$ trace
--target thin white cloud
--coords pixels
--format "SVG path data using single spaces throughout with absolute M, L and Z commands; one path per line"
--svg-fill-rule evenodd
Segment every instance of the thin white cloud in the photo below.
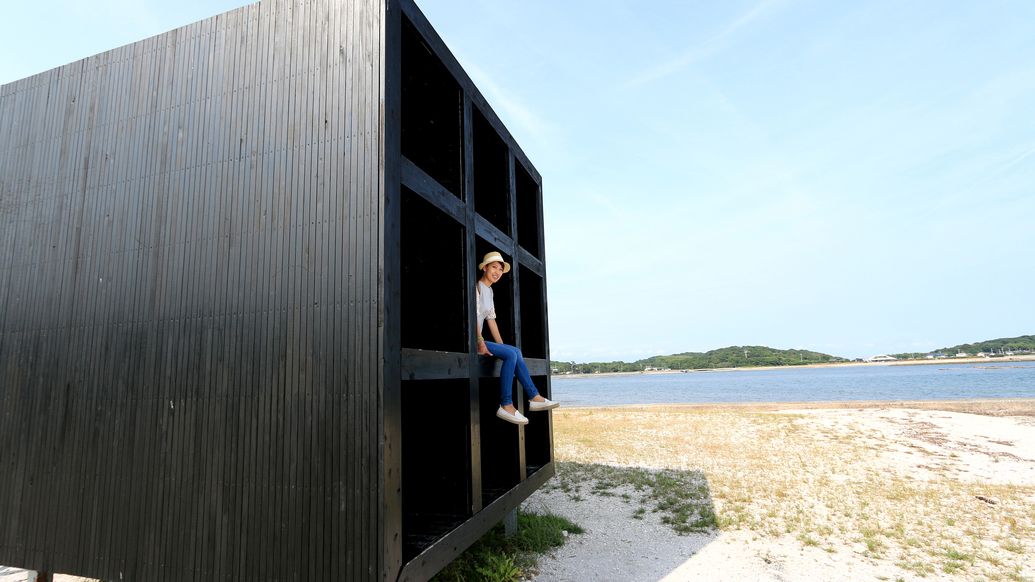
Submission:
M 556 130 L 552 125 L 541 118 L 518 97 L 501 87 L 493 78 L 470 59 L 464 58 L 458 54 L 457 59 L 462 63 L 465 70 L 493 108 L 503 119 L 507 127 L 514 133 L 515 126 L 523 129 L 526 134 L 530 135 L 538 142 L 539 146 L 553 154 L 559 154 L 554 148 Z M 519 144 L 524 140 L 518 139 Z
M 743 15 L 717 34 L 701 42 L 677 57 L 650 67 L 627 83 L 626 87 L 635 87 L 669 76 L 686 68 L 697 62 L 725 49 L 731 42 L 731 36 L 746 25 L 777 11 L 780 6 L 785 3 L 781 0 L 762 0 Z
M 1005 165 L 1002 169 L 1004 171 L 1019 163 L 1035 153 L 1035 149 L 1033 149 L 1019 156 L 1012 161 Z

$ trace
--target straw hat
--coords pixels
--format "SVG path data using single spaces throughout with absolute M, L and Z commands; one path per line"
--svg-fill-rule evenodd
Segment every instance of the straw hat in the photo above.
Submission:
M 508 263 L 504 261 L 500 253 L 495 251 L 487 253 L 483 258 L 483 261 L 478 265 L 478 269 L 481 270 L 488 264 L 494 262 L 499 262 L 503 264 L 503 273 L 505 274 L 510 271 L 511 267 Z

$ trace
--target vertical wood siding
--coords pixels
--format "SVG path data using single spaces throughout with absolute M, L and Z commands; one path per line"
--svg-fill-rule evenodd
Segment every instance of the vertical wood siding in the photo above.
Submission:
M 0 564 L 116 580 L 373 580 L 381 577 L 385 538 L 380 499 L 382 321 L 384 0 L 264 1 L 0 87 Z

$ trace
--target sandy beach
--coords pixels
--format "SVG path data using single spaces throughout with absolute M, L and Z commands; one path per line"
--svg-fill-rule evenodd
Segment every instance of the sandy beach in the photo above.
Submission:
M 552 512 L 569 518 L 588 530 L 543 560 L 532 579 L 538 582 L 592 580 L 681 582 L 686 581 L 968 580 L 1031 580 L 1035 572 L 1035 399 L 884 402 L 716 405 L 674 405 L 565 409 L 555 412 L 555 445 L 560 473 L 526 503 L 525 509 Z M 621 472 L 676 470 L 687 485 L 708 492 L 701 506 L 716 515 L 719 529 L 680 535 L 657 509 L 660 501 L 629 485 L 611 486 Z M 572 468 L 600 466 L 615 474 L 594 479 Z

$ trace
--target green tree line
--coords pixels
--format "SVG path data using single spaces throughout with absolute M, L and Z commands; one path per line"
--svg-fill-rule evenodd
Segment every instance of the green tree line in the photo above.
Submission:
M 931 352 L 890 354 L 894 357 L 901 359 L 924 359 L 928 353 L 939 353 L 951 356 L 961 352 L 973 356 L 979 353 L 1005 354 L 1006 352 L 1021 353 L 1035 353 L 1035 336 L 1028 335 L 1014 338 L 1003 338 L 942 348 Z
M 679 370 L 773 366 L 787 366 L 846 361 L 839 357 L 807 350 L 783 350 L 761 346 L 732 346 L 702 353 L 698 352 L 689 352 L 664 356 L 655 356 L 629 363 L 623 361 L 582 363 L 551 361 L 551 368 L 557 373 L 598 373 L 643 371 L 646 367 L 659 368 L 667 368 Z
M 1003 338 L 985 341 L 972 344 L 963 344 L 952 347 L 943 348 L 932 353 L 942 353 L 953 355 L 959 352 L 964 352 L 968 354 L 973 355 L 979 352 L 992 352 L 999 353 L 1000 351 L 1025 352 L 1035 350 L 1035 335 L 1026 335 L 1013 338 Z

